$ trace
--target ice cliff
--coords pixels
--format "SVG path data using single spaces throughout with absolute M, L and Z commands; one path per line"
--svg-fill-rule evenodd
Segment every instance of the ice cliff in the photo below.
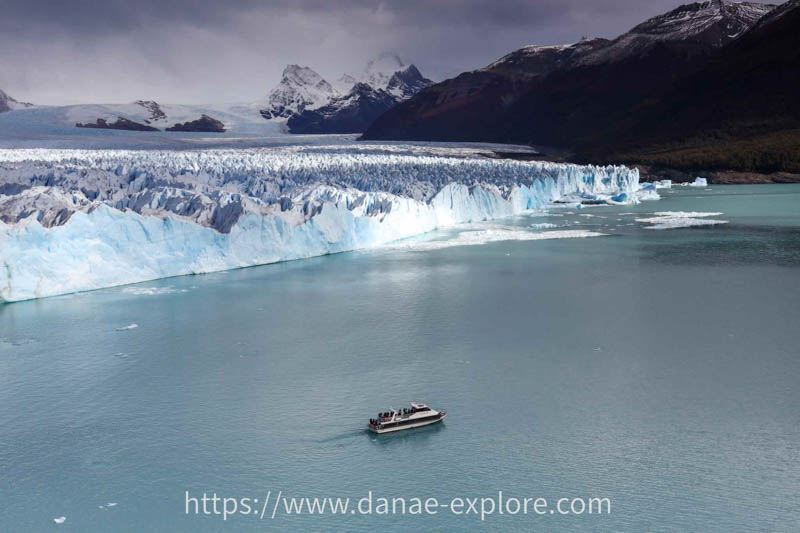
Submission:
M 401 145 L 339 145 L 240 150 L 176 151 L 55 150 L 0 150 L 0 299 L 17 301 L 187 274 L 202 273 L 379 246 L 389 242 L 460 223 L 503 217 L 545 207 L 553 202 L 635 202 L 640 190 L 638 170 L 617 166 L 602 167 L 479 158 L 473 154 L 429 146 Z

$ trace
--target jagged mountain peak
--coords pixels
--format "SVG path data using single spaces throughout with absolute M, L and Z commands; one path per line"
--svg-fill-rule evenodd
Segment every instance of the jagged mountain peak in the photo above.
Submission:
M 399 102 L 409 98 L 434 82 L 423 76 L 416 66 L 406 64 L 397 54 L 387 53 L 372 58 L 361 72 L 354 74 L 345 74 L 335 82 L 335 87 L 310 68 L 292 64 L 285 67 L 280 83 L 273 89 L 259 108 L 261 115 L 268 119 L 287 119 L 287 125 L 291 132 L 360 132 L 376 117 Z
M 390 52 L 385 52 L 370 59 L 362 71 L 357 73 L 350 73 L 346 74 L 337 80 L 337 87 L 341 93 L 348 93 L 355 83 L 361 82 L 366 83 L 377 89 L 387 90 L 389 84 L 392 78 L 396 73 L 406 71 L 411 65 L 407 65 L 397 54 Z M 415 66 L 414 70 L 418 72 Z
M 295 64 L 290 64 L 285 67 L 282 74 L 282 81 L 285 80 L 288 82 L 303 85 L 309 85 L 319 87 L 330 87 L 329 83 L 313 69 Z
M 260 114 L 267 119 L 274 119 L 279 118 L 286 119 L 296 114 L 302 113 L 306 109 L 312 109 L 326 104 L 339 93 L 321 76 L 313 69 L 295 64 L 289 64 L 283 71 L 281 80 L 266 97 L 266 101 L 261 104 Z
M 386 91 L 394 96 L 401 101 L 409 98 L 423 89 L 433 84 L 433 81 L 424 77 L 416 66 L 412 64 L 401 70 L 393 73 L 386 86 Z

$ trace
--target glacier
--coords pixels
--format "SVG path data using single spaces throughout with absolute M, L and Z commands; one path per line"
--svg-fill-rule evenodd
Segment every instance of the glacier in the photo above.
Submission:
M 491 159 L 477 156 L 475 150 L 431 145 L 351 144 L 232 150 L 75 150 L 29 149 L 0 150 L 0 298 L 7 303 L 182 275 L 204 273 L 375 247 L 438 229 L 469 222 L 489 220 L 572 202 L 637 203 L 641 194 L 652 199 L 654 190 L 640 187 L 638 170 L 620 166 L 600 166 Z

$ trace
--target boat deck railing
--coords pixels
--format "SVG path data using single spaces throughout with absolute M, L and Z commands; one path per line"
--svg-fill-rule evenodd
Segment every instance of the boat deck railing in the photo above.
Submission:
M 424 410 L 410 409 L 403 412 L 396 412 L 391 415 L 393 416 L 381 416 L 381 414 L 375 419 L 371 419 L 369 426 L 377 426 L 381 424 L 401 420 L 407 420 L 413 415 L 418 413 L 435 412 L 442 417 L 446 414 L 446 410 L 436 410 L 428 408 Z

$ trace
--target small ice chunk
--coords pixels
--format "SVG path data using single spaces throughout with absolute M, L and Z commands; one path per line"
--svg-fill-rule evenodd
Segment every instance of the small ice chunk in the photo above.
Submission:
M 123 331 L 130 330 L 138 328 L 138 324 L 134 323 L 122 327 L 116 328 L 116 331 Z
M 163 295 L 175 293 L 183 293 L 189 291 L 186 289 L 178 289 L 170 287 L 140 287 L 137 286 L 133 287 L 127 287 L 122 289 L 122 292 L 126 294 L 137 295 Z
M 688 182 L 679 184 L 682 186 L 697 187 L 706 187 L 707 185 L 707 180 L 706 178 L 696 177 L 694 181 L 695 182 Z
M 707 218 L 720 215 L 723 213 L 715 212 L 667 212 L 655 212 L 653 217 L 639 218 L 634 219 L 638 222 L 650 224 L 646 229 L 657 229 L 655 230 L 668 229 L 683 228 L 695 226 L 726 224 L 727 221 Z
M 57 517 L 53 519 L 54 523 L 58 524 L 62 524 L 65 522 L 66 518 L 65 516 L 60 516 L 62 517 Z

